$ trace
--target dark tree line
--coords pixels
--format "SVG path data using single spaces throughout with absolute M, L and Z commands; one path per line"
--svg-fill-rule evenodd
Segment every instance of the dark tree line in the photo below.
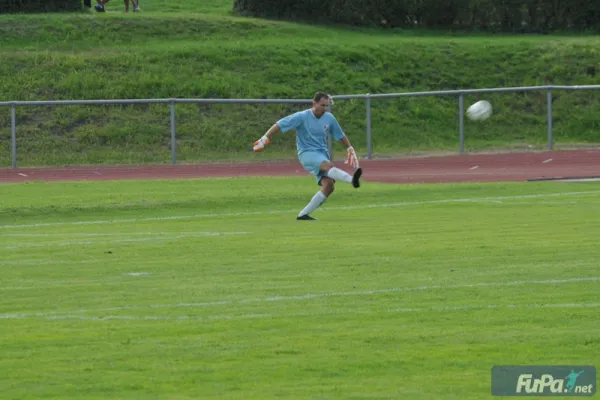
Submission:
M 359 26 L 376 26 L 394 28 L 420 27 L 434 29 L 455 29 L 509 32 L 595 31 L 600 30 L 600 0 L 301 0 L 234 0 L 233 10 L 242 15 L 321 23 L 332 23 Z
M 0 14 L 5 13 L 29 13 L 52 12 L 69 12 L 80 11 L 82 8 L 82 0 L 0 0 Z

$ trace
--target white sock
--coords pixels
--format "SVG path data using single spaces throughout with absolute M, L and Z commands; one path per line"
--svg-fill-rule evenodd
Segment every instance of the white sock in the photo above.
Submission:
M 311 213 L 315 210 L 327 200 L 327 196 L 324 195 L 322 191 L 318 191 L 313 197 L 306 207 L 297 215 L 300 216 L 306 215 Z
M 347 173 L 344 171 L 335 167 L 333 167 L 328 171 L 327 176 L 337 181 L 341 181 L 349 183 L 353 182 L 352 181 L 352 176 Z

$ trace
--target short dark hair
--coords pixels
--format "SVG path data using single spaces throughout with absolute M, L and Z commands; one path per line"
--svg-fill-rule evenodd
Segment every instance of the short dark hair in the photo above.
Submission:
M 330 95 L 324 92 L 318 91 L 320 92 L 315 93 L 314 98 L 313 96 L 313 101 L 318 102 L 322 99 L 325 98 L 326 98 L 330 99 L 331 97 Z

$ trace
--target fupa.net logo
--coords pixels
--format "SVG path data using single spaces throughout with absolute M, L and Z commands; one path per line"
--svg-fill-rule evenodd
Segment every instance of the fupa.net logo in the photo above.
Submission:
M 553 394 L 576 393 L 587 394 L 593 391 L 593 384 L 581 385 L 576 384 L 578 377 L 586 371 L 582 370 L 576 372 L 572 369 L 569 374 L 563 378 L 557 378 L 550 374 L 543 374 L 538 378 L 534 378 L 533 374 L 523 374 L 519 375 L 516 387 L 516 393 L 523 393 L 521 392 L 543 395 L 547 391 Z
M 497 396 L 593 396 L 596 391 L 596 369 L 592 366 L 493 366 L 492 371 L 492 395 Z

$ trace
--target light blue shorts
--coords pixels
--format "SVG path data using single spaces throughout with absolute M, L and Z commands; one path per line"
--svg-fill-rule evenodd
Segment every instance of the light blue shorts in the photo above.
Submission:
M 305 170 L 316 177 L 318 185 L 321 185 L 321 179 L 328 175 L 324 172 L 320 172 L 320 167 L 321 163 L 325 161 L 327 162 L 331 161 L 329 155 L 325 153 L 316 151 L 307 151 L 298 156 L 300 162 L 303 166 Z

